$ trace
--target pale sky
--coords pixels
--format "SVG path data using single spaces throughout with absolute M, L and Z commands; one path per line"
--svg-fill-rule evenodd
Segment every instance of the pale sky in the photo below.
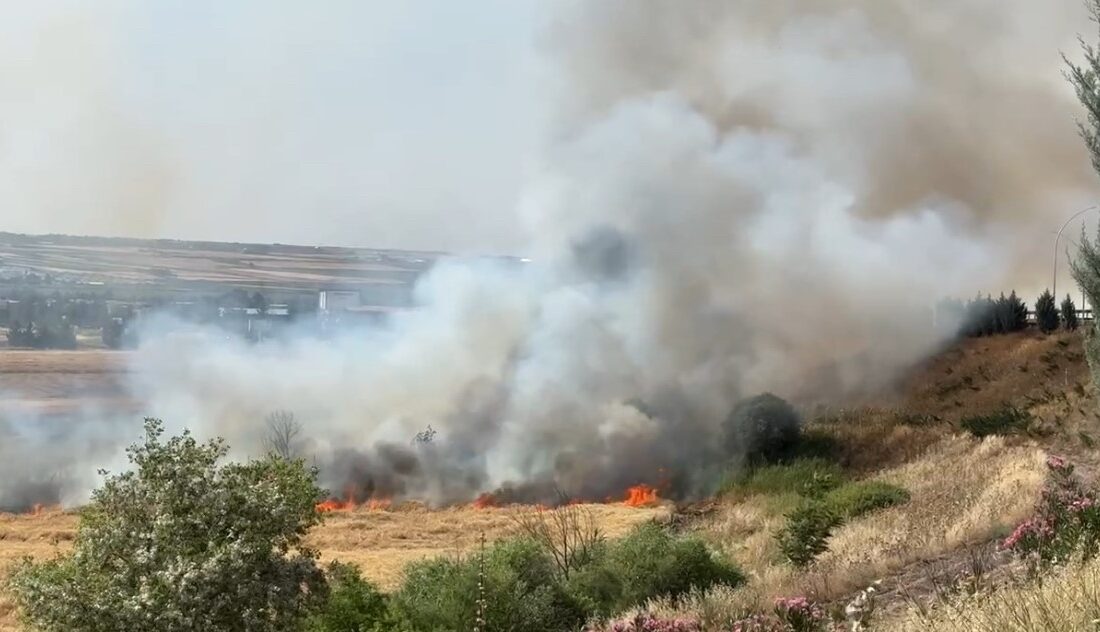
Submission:
M 329 0 L 325 2 L 182 0 L 0 0 L 0 230 L 438 249 L 510 253 L 522 248 L 515 208 L 526 170 L 533 156 L 546 98 L 541 96 L 543 61 L 535 47 L 540 19 L 533 0 L 492 0 L 470 3 L 447 0 Z

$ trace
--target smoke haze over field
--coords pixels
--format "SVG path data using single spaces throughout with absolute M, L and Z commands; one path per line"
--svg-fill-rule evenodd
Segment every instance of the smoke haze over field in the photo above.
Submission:
M 519 269 L 459 258 L 439 265 L 417 288 L 418 309 L 377 330 L 348 332 L 333 345 L 304 338 L 255 346 L 228 344 L 209 332 L 150 324 L 148 340 L 135 360 L 134 391 L 172 425 L 225 435 L 243 452 L 258 449 L 263 415 L 277 407 L 296 412 L 329 484 L 374 485 L 381 492 L 450 503 L 510 483 L 542 489 L 554 483 L 577 497 L 603 498 L 669 468 L 682 495 L 702 490 L 701 467 L 727 457 L 711 452 L 719 425 L 738 398 L 767 389 L 803 401 L 837 401 L 884 385 L 943 340 L 931 327 L 928 309 L 937 297 L 1036 284 L 1047 276 L 1048 232 L 1095 195 L 1095 176 L 1075 134 L 1073 93 L 1061 81 L 1059 50 L 1073 51 L 1076 32 L 1093 33 L 1078 2 L 887 2 L 668 1 L 555 3 L 558 13 L 518 22 L 536 31 L 550 110 L 536 144 L 484 150 L 534 159 L 522 187 L 505 176 L 498 184 L 520 200 L 513 220 L 528 238 L 513 242 L 535 262 Z M 290 230 L 317 223 L 312 185 L 344 193 L 356 177 L 344 166 L 315 180 L 290 180 L 304 189 L 255 216 Z M 370 222 L 397 222 L 417 247 L 437 235 L 442 205 L 425 218 L 375 216 Z M 454 150 L 444 135 L 404 148 L 417 158 L 408 175 L 433 182 L 435 150 Z M 492 128 L 486 114 L 501 106 L 487 93 L 477 132 L 497 142 L 507 131 Z M 415 450 L 408 441 L 429 424 L 440 431 L 436 444 Z M 470 188 L 490 200 L 495 179 L 470 176 Z M 457 159 L 442 168 L 464 183 L 471 160 Z M 269 178 L 284 171 L 250 173 L 262 201 Z M 387 195 L 417 192 L 413 180 L 399 180 Z M 231 199 L 249 216 L 249 191 Z M 388 123 L 366 115 L 365 131 Z M 173 204 L 204 202 L 181 195 Z

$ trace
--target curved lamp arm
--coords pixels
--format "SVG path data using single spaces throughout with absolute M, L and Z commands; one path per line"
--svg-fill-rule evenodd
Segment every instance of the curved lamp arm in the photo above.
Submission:
M 1058 231 L 1054 247 L 1053 260 L 1053 268 L 1052 291 L 1053 295 L 1057 298 L 1057 290 L 1056 286 L 1057 282 L 1058 248 L 1060 240 L 1062 234 L 1068 225 L 1083 214 L 1093 210 L 1097 210 L 1098 207 L 1094 205 L 1079 211 L 1066 220 L 1066 221 Z

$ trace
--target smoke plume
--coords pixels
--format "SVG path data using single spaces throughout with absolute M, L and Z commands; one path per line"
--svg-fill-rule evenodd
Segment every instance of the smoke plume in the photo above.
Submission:
M 1059 52 L 1073 50 L 1075 33 L 1092 31 L 1078 4 L 937 0 L 933 2 L 659 0 L 563 4 L 538 42 L 550 62 L 554 110 L 519 209 L 532 261 L 521 268 L 461 258 L 441 262 L 417 285 L 417 308 L 375 328 L 345 332 L 335 344 L 303 336 L 252 346 L 225 340 L 206 330 L 151 324 L 134 362 L 132 388 L 153 414 L 177 426 L 225 436 L 244 454 L 259 449 L 264 415 L 275 409 L 293 410 L 310 440 L 305 448 L 335 491 L 349 483 L 368 493 L 456 503 L 504 486 L 526 500 L 541 500 L 554 488 L 579 498 L 603 498 L 671 471 L 674 492 L 684 497 L 707 490 L 706 469 L 729 455 L 713 454 L 723 420 L 739 398 L 766 390 L 803 402 L 835 402 L 887 387 L 905 369 L 943 343 L 945 330 L 932 327 L 931 307 L 938 297 L 1035 285 L 1047 275 L 1048 232 L 1096 191 L 1088 160 L 1075 137 L 1073 96 L 1061 80 Z M 430 424 L 439 434 L 427 447 L 409 442 Z

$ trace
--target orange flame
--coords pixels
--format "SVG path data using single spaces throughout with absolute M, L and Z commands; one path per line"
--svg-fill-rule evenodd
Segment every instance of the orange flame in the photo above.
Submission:
M 627 497 L 624 502 L 627 506 L 636 507 L 642 507 L 657 504 L 659 500 L 658 492 L 655 488 L 645 484 L 641 484 L 629 488 L 627 491 Z
M 499 506 L 496 498 L 490 493 L 481 493 L 473 502 L 472 505 L 478 509 L 485 509 Z
M 350 511 L 361 509 L 372 511 L 380 511 L 388 509 L 392 506 L 392 499 L 384 497 L 375 497 L 373 496 L 362 503 L 357 502 L 353 488 L 349 486 L 345 491 L 345 499 L 331 498 L 316 505 L 316 509 L 320 512 L 345 511 Z

